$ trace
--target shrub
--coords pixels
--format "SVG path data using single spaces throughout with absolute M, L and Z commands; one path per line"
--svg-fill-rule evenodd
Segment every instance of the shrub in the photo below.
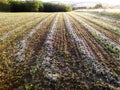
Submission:
M 42 3 L 37 1 L 25 1 L 27 2 L 23 1 L 10 1 L 10 10 L 13 12 L 38 12 L 40 8 L 41 6 L 42 8 Z
M 42 2 L 39 2 L 39 12 L 43 11 L 44 10 L 44 6 Z
M 10 11 L 10 6 L 8 1 L 6 0 L 0 0 L 0 11 Z
M 25 8 L 27 12 L 38 12 L 39 10 L 39 2 L 35 1 L 26 1 L 25 4 Z
M 10 10 L 13 12 L 24 12 L 25 10 L 25 2 L 17 1 L 10 1 Z
M 67 5 L 61 4 L 59 4 L 47 3 L 42 4 L 44 5 L 44 12 L 65 12 L 73 10 L 72 9 L 72 7 Z

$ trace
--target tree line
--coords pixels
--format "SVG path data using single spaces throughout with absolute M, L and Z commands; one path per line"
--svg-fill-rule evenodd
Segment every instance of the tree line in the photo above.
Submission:
M 8 11 L 13 12 L 65 12 L 73 10 L 72 9 L 72 7 L 68 5 L 64 4 L 62 4 L 48 3 L 49 2 L 46 3 L 34 0 L 32 1 L 22 1 L 8 0 L 0 0 L 0 11 L 7 12 L 7 11 L 10 12 Z
M 74 6 L 73 10 L 82 9 L 105 9 L 107 7 L 105 6 L 100 3 L 99 3 L 94 6 L 88 7 L 90 6 L 86 7 L 88 6 L 75 7 Z

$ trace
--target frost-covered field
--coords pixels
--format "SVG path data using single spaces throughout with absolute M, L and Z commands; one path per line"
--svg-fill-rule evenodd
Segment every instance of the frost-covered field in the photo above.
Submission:
M 81 11 L 94 12 L 103 12 L 106 11 L 104 12 L 115 13 L 120 13 L 120 9 L 79 9 L 75 11 Z
M 109 10 L 111 12 L 105 12 L 101 10 L 97 11 L 86 11 L 63 13 L 0 13 L 0 73 L 0 90 L 120 90 L 120 17 L 119 13 L 113 12 Z

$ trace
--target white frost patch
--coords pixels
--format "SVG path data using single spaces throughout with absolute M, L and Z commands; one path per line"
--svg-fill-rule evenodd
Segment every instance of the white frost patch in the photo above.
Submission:
M 21 26 L 16 28 L 16 29 L 10 31 L 4 35 L 0 37 L 0 40 L 4 40 L 12 34 L 22 29 L 23 28 L 24 28 L 34 22 L 35 21 L 31 21 Z
M 89 53 L 89 52 L 86 47 L 85 42 L 77 36 L 75 32 L 72 30 L 74 30 L 71 23 L 70 22 L 69 18 L 65 15 L 64 14 L 65 17 L 66 25 L 70 34 L 71 34 L 75 42 L 78 46 L 80 51 L 84 54 L 87 54 L 89 58 L 90 56 L 92 59 L 93 54 Z
M 107 16 L 99 15 L 100 14 L 95 14 L 85 13 L 85 14 L 96 18 L 101 19 L 114 23 L 120 24 L 120 20 L 119 19 L 117 20 L 111 17 Z
M 108 29 L 113 30 L 116 32 L 120 33 L 120 28 L 117 27 L 104 22 L 100 21 L 97 20 L 92 18 L 93 19 L 90 18 L 84 14 L 83 15 L 79 14 L 77 14 L 89 20 L 98 24 L 99 25 L 103 26 Z
M 48 35 L 45 43 L 46 55 L 44 58 L 43 62 L 42 63 L 43 68 L 44 66 L 45 71 L 45 75 L 48 79 L 52 80 L 56 80 L 55 81 L 59 78 L 59 72 L 58 74 L 59 70 L 55 65 L 55 60 L 52 58 L 51 58 L 53 55 L 53 47 L 52 43 L 54 38 L 53 37 L 57 29 L 58 20 L 59 18 L 59 14 L 58 14 L 55 19 L 54 19 L 52 28 L 51 29 L 49 34 Z
M 120 45 L 114 42 L 107 37 L 103 34 L 91 26 L 86 23 L 80 19 L 79 20 L 77 16 L 74 16 L 72 15 L 75 19 L 81 23 L 85 28 L 89 30 L 89 31 L 94 33 L 98 36 L 103 40 L 105 40 L 111 45 L 112 45 L 120 51 Z
M 101 12 L 114 13 L 120 13 L 120 9 L 79 9 L 74 11 L 78 11 L 89 12 Z
M 18 51 L 16 55 L 17 57 L 17 61 L 24 61 L 25 60 L 25 56 L 24 53 L 27 47 L 26 44 L 27 46 L 27 42 L 28 38 L 32 37 L 33 34 L 37 32 L 44 22 L 45 22 L 52 16 L 54 15 L 52 15 L 48 17 L 44 20 L 38 24 L 32 29 L 30 31 L 24 38 L 23 36 L 23 40 L 21 40 L 19 45 L 18 46 Z
M 56 73 L 54 74 L 49 73 L 45 75 L 47 76 L 45 77 L 48 77 L 50 79 L 57 80 L 59 76 L 60 75 Z
M 38 20 L 38 18 L 34 20 L 26 23 L 12 30 L 8 32 L 2 36 L 1 35 L 0 40 L 4 40 L 9 37 L 10 37 L 10 34 L 11 36 L 14 32 L 15 33 L 20 30 L 27 27 L 28 26 L 33 23 L 37 20 Z
M 68 17 L 66 16 L 68 15 L 64 15 L 66 23 L 66 25 L 70 34 L 71 34 L 73 38 L 75 43 L 80 46 L 78 47 L 80 48 L 78 48 L 80 52 L 84 54 L 86 57 L 86 58 L 92 65 L 93 70 L 95 70 L 97 74 L 102 74 L 104 78 L 105 77 L 107 76 L 108 80 L 111 81 L 115 79 L 115 77 L 119 76 L 118 75 L 114 73 L 110 72 L 110 69 L 106 67 L 105 67 L 100 63 L 96 60 L 95 59 L 95 55 L 92 53 L 94 52 L 92 52 L 87 49 L 87 44 L 86 46 L 85 41 L 81 40 L 74 32 L 73 30 L 74 30 L 70 21 Z M 88 25 L 87 25 L 81 21 L 84 27 L 85 26 L 87 29 Z M 91 29 L 93 29 L 94 32 L 94 29 L 90 27 L 88 28 L 92 31 Z M 76 20 L 78 20 L 77 16 L 76 18 L 75 16 Z M 117 80 L 114 82 L 117 83 Z M 96 33 L 101 34 L 99 32 Z

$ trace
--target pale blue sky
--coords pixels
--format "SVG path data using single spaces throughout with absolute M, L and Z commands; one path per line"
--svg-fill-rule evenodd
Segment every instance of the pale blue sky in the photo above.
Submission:
M 120 0 L 42 0 L 40 1 L 49 2 L 53 1 L 66 2 L 70 3 L 73 2 L 89 2 L 87 3 L 91 2 L 94 2 L 103 3 L 111 5 L 120 5 Z

